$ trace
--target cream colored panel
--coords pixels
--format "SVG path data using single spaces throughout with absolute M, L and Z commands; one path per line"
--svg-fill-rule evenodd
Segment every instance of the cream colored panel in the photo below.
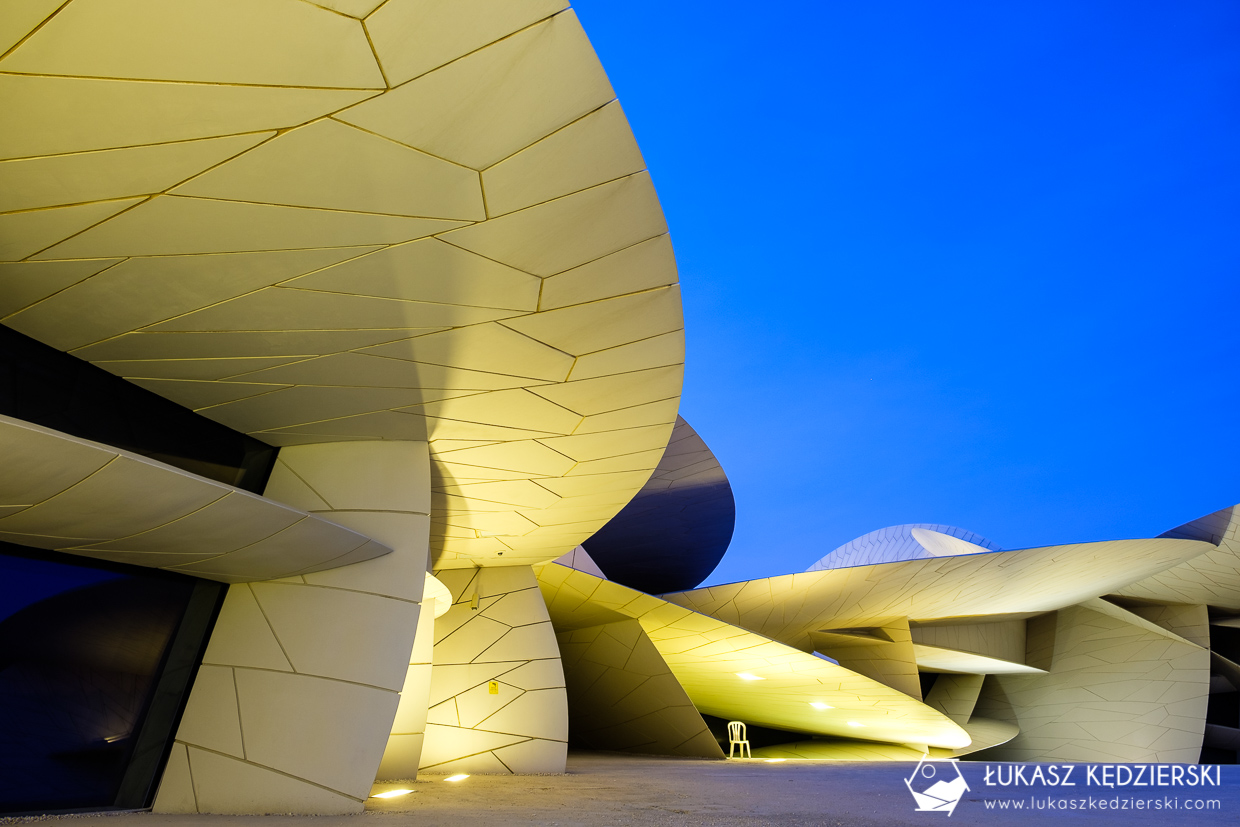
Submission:
M 377 782 L 413 780 L 417 777 L 417 769 L 420 762 L 425 736 L 424 732 L 414 734 L 394 734 L 389 737 L 376 777 Z
M 377 776 L 378 780 L 393 779 L 415 779 L 417 774 L 427 721 L 428 700 L 430 689 L 434 626 L 437 600 L 432 598 L 423 602 L 416 637 L 392 730 Z M 451 598 L 448 594 L 446 599 L 450 604 Z
M 537 429 L 544 432 L 569 434 L 581 422 L 581 417 L 526 390 L 514 389 L 427 403 L 420 408 L 425 415 L 441 418 L 476 422 L 484 419 L 495 425 L 523 429 Z
M 421 768 L 436 771 L 463 759 L 490 766 L 492 758 L 479 758 L 471 745 L 486 744 L 486 750 L 533 738 L 567 744 L 567 716 L 563 678 L 554 633 L 532 572 L 527 566 L 477 569 L 455 584 L 453 607 L 437 621 L 430 701 L 434 708 L 431 720 L 443 723 L 428 724 Z M 563 771 L 563 765 L 551 769 L 531 752 L 523 757 L 514 754 L 497 771 L 528 772 Z M 536 663 L 543 677 L 532 686 L 527 672 L 513 683 L 505 676 Z M 444 573 L 450 582 L 456 573 Z
M 232 668 L 228 668 L 205 665 L 198 670 L 183 717 L 183 721 L 176 734 L 177 741 L 232 755 L 239 758 L 245 757 L 240 724 L 237 699 Z
M 944 674 L 938 676 L 924 700 L 928 705 L 940 711 L 959 724 L 965 725 L 971 717 L 985 679 L 983 675 L 974 674 L 966 675 L 954 675 Z
M 370 348 L 367 353 L 428 363 L 451 364 L 468 369 L 557 381 L 564 381 L 573 365 L 572 357 L 561 351 L 539 343 L 498 323 L 490 323 L 438 333 Z
M 355 550 L 370 546 L 365 537 L 314 516 L 308 516 L 290 527 L 239 550 L 205 561 L 171 568 L 176 571 L 232 582 L 262 580 L 313 571 L 343 564 L 334 561 Z M 373 556 L 382 556 L 385 547 L 375 545 Z
M 334 121 L 327 119 L 290 131 L 239 158 L 205 173 L 175 190 L 176 194 L 255 202 L 413 216 L 482 221 L 484 214 L 479 177 L 475 172 Z
M 236 676 L 247 759 L 357 798 L 365 797 L 373 780 L 382 754 L 384 738 L 390 729 L 399 697 L 397 693 L 344 682 L 291 674 L 239 669 Z
M 985 755 L 989 760 L 1017 760 L 1176 763 L 1198 761 L 1201 748 L 1209 680 L 1209 652 L 1099 599 L 1029 620 L 1028 642 L 1031 663 L 1044 658 L 1051 674 L 1038 676 L 998 675 L 988 677 L 973 714 L 1017 724 L 1021 733 L 1008 744 Z
M 658 424 L 670 424 L 676 421 L 679 404 L 679 395 L 653 402 L 625 408 L 598 415 L 586 417 L 576 433 L 580 434 L 593 433 Z
M 376 329 L 372 330 L 329 330 L 229 332 L 144 332 L 127 334 L 76 351 L 75 355 L 91 361 L 107 359 L 183 359 L 224 357 L 307 356 L 344 351 L 406 337 L 411 331 L 400 329 Z
M 611 376 L 564 383 L 559 385 L 533 388 L 533 392 L 578 413 L 588 416 L 608 412 L 632 405 L 679 396 L 684 370 L 680 365 Z
M 0 317 L 6 316 L 118 263 L 122 259 L 93 260 L 54 262 L 0 263 Z
M 194 783 L 198 812 L 225 814 L 246 814 L 271 812 L 321 815 L 362 813 L 363 808 L 362 796 L 355 797 L 343 795 L 316 784 L 308 783 L 282 772 L 275 772 L 258 765 L 190 747 L 189 762 Z M 183 812 L 167 808 L 173 802 L 166 802 L 162 809 L 157 801 L 157 809 L 163 812 Z
M 637 621 L 626 620 L 562 633 L 557 636 L 563 660 L 569 703 L 569 727 L 575 742 L 589 749 L 721 759 L 723 754 L 703 720 Z
M 128 196 L 158 193 L 257 144 L 275 133 L 258 133 L 245 135 L 186 142 L 0 162 L 0 211 L 17 210 L 101 200 Z
M 302 357 L 248 357 L 242 358 L 208 359 L 185 359 L 125 360 L 95 362 L 96 366 L 121 377 L 179 379 L 209 381 L 220 380 L 240 374 L 253 372 L 258 369 L 299 361 Z
M 812 635 L 816 650 L 837 661 L 841 666 L 866 676 L 918 700 L 922 699 L 917 662 L 906 619 L 895 619 L 862 634 L 816 633 Z
M 469 53 L 485 45 L 566 8 L 569 4 L 563 0 L 535 0 L 531 2 L 513 3 L 507 0 L 391 0 L 365 21 L 367 29 L 390 84 L 398 85 Z
M 413 240 L 459 226 L 464 222 L 333 211 L 160 195 L 122 217 L 80 235 L 39 255 L 43 259 L 234 252 L 383 244 Z
M 116 452 L 95 444 L 75 439 L 5 416 L 0 416 L 0 448 L 5 458 L 6 473 L 0 476 L 0 505 L 27 505 L 42 502 L 79 483 L 115 459 Z
M 420 401 L 417 391 L 407 391 L 397 388 L 314 388 L 304 387 L 287 389 L 253 399 L 247 399 L 203 410 L 203 415 L 245 433 L 289 427 L 322 418 L 338 417 L 400 407 Z
M 914 540 L 932 556 L 937 557 L 955 556 L 963 554 L 993 553 L 993 550 L 943 533 L 917 527 L 913 527 L 910 532 Z
M 355 353 L 341 353 L 308 360 L 239 377 L 243 381 L 285 383 L 318 386 L 345 386 L 401 389 L 410 388 L 436 388 L 417 400 L 423 402 L 454 395 L 437 390 L 468 391 L 488 390 L 495 387 L 506 388 L 524 384 L 530 380 L 453 369 Z M 392 303 L 394 312 L 418 312 L 419 308 Z M 325 311 L 332 302 L 326 295 L 315 302 Z M 277 295 L 262 302 L 278 300 Z
M 258 396 L 289 387 L 285 385 L 267 384 L 254 384 L 184 380 L 152 379 L 129 377 L 129 381 L 138 386 L 158 394 L 184 407 L 194 410 L 211 407 Z
M 188 760 L 187 749 L 184 744 L 174 742 L 161 778 L 152 811 L 158 813 L 187 813 L 198 812 Z
M 969 734 L 972 742 L 966 747 L 950 751 L 946 757 L 953 757 L 967 755 L 1009 742 L 1019 734 L 1019 728 L 1011 722 L 992 719 L 973 717 L 966 723 L 961 724 Z
M 809 646 L 808 633 L 830 617 L 834 626 L 868 625 L 867 620 L 901 615 L 917 621 L 1017 613 L 1039 613 L 1114 591 L 1129 583 L 1196 557 L 1213 547 L 1197 540 L 1156 538 L 1034 548 L 998 553 L 922 559 L 782 576 L 744 583 L 733 590 L 697 590 L 667 596 L 671 601 L 799 647 Z M 800 597 L 795 604 L 785 601 L 782 595 L 795 593 Z
M 404 638 L 405 630 L 416 628 L 418 612 L 417 604 L 333 588 L 310 588 L 289 584 L 251 583 L 260 606 L 296 671 L 399 691 L 404 681 L 407 658 L 391 659 L 385 657 L 397 644 L 386 637 L 394 633 Z
M 991 674 L 1040 674 L 1045 670 L 1019 662 L 993 658 L 973 653 L 918 644 L 913 645 L 917 668 L 927 672 Z
M 566 308 L 510 320 L 506 324 L 519 332 L 572 354 L 579 355 L 600 351 L 682 329 L 683 323 L 678 286 Z M 674 342 L 666 342 L 664 346 L 669 354 L 679 350 Z
M 429 468 L 426 445 L 422 443 L 372 442 L 363 444 L 327 444 L 286 449 L 280 452 L 278 464 L 303 480 L 334 510 L 360 509 L 428 514 L 430 504 L 427 483 Z
M 537 508 L 545 508 L 556 503 L 560 497 L 532 481 L 522 480 L 509 481 L 479 482 L 460 485 L 442 485 L 442 493 L 478 501 L 489 502 L 504 505 L 513 505 Z
M 536 475 L 561 476 L 573 466 L 573 460 L 534 441 L 523 441 L 449 451 L 435 455 L 435 459 L 445 477 L 451 479 L 456 465 L 511 470 Z M 468 477 L 475 472 L 462 468 L 457 476 Z
M 95 225 L 141 202 L 142 198 L 136 198 L 38 210 L 0 215 L 0 260 L 12 261 L 21 260 Z M 101 256 L 78 256 L 97 258 Z
M 281 671 L 293 671 L 291 666 L 249 586 L 244 584 L 230 587 L 203 659 L 204 664 L 221 664 Z M 183 717 L 183 725 L 198 726 L 188 715 Z
M 271 536 L 305 518 L 305 514 L 244 492 L 234 490 L 196 511 L 148 531 L 90 546 L 96 550 L 120 550 L 138 552 L 156 552 L 174 550 L 178 553 L 216 556 L 234 551 Z
M 307 0 L 318 6 L 336 11 L 357 18 L 364 18 L 379 6 L 384 4 L 385 0 Z
M 0 519 L 0 531 L 43 534 L 85 538 L 101 541 L 144 531 L 196 510 L 228 494 L 230 489 L 156 463 L 121 456 L 76 486 L 20 513 Z M 142 492 L 141 499 L 135 499 L 135 492 Z
M 673 332 L 579 357 L 569 378 L 576 380 L 591 378 L 685 363 L 685 346 L 683 329 Z
M 482 770 L 473 768 L 466 771 L 481 772 L 493 771 L 504 772 L 508 769 L 489 755 L 490 750 L 527 740 L 521 736 L 488 732 L 428 723 L 425 742 L 422 753 L 421 771 L 441 772 L 452 762 L 459 760 L 463 754 L 475 761 L 474 767 L 487 767 Z M 462 771 L 460 766 L 452 766 L 451 772 Z
M 897 744 L 884 744 L 852 740 L 816 740 L 801 741 L 760 748 L 752 751 L 753 758 L 768 760 L 773 758 L 811 760 L 866 761 L 893 761 L 916 762 L 926 754 L 920 749 Z
M 571 552 L 559 558 L 553 562 L 567 567 L 586 572 L 606 581 L 606 576 L 585 550 L 583 546 L 578 546 Z
M 662 234 L 554 276 L 545 280 L 539 309 L 550 310 L 674 284 L 677 282 L 677 271 L 670 236 Z
M 488 214 L 498 216 L 641 171 L 645 164 L 618 101 L 609 104 L 487 170 L 483 176 Z
M 24 127 L 0 132 L 0 158 L 16 158 L 162 143 L 295 126 L 372 96 L 376 92 L 148 82 L 123 82 L 91 79 L 0 75 L 0 99 L 4 99 L 7 119 Z
M 648 174 L 640 173 L 503 216 L 443 236 L 446 241 L 538 276 L 551 276 L 667 232 L 666 225 Z
M 703 713 L 791 731 L 901 743 L 919 743 L 950 750 L 969 745 L 968 734 L 943 714 L 898 691 L 821 658 L 614 583 L 552 563 L 539 569 L 539 582 L 555 625 L 563 632 L 631 617 L 637 620 L 697 709 Z M 756 680 L 741 678 L 742 673 L 760 678 Z M 814 708 L 812 704 L 826 704 L 827 708 Z
M 160 0 L 76 0 L 0 63 L 0 71 L 102 77 L 310 87 L 384 87 L 361 25 L 294 0 L 179 0 L 174 5 Z
M 373 248 L 360 248 L 301 250 L 196 256 L 167 256 L 129 259 L 46 300 L 6 320 L 7 325 L 62 350 L 70 350 L 257 290 L 269 285 L 364 253 Z M 175 378 L 201 378 L 184 375 Z
M 433 154 L 481 170 L 606 103 L 615 96 L 574 14 L 569 11 L 406 84 L 365 106 L 357 106 L 339 115 L 340 119 Z
M 357 295 L 530 311 L 536 308 L 541 280 L 531 275 L 471 253 L 437 239 L 425 239 L 395 246 L 337 267 L 291 282 L 289 286 Z
M 541 443 L 577 461 L 589 461 L 647 450 L 664 449 L 673 428 L 669 425 L 654 425 L 617 432 L 580 435 L 541 439 Z
M 1182 537 L 1200 540 L 1217 546 L 1204 554 L 1166 571 L 1116 590 L 1119 595 L 1167 603 L 1203 604 L 1235 611 L 1240 610 L 1240 508 L 1232 506 L 1213 513 L 1167 532 L 1166 536 Z
M 365 564 L 335 568 L 305 575 L 306 583 L 365 592 L 416 601 L 421 599 L 426 563 L 425 559 L 429 528 L 429 518 L 423 515 L 381 512 L 344 512 L 334 511 L 326 515 L 334 522 L 375 538 L 392 548 L 395 553 L 378 558 Z
M 1202 605 L 1169 604 L 1171 605 L 1133 605 L 1124 607 L 1133 613 L 1199 646 L 1210 648 L 1210 638 L 1208 608 Z
M 491 752 L 510 772 L 517 774 L 561 774 L 566 764 L 567 743 L 562 741 L 539 739 L 532 739 L 520 743 L 496 749 Z
M 69 0 L 7 0 L 0 9 L 0 55 L 6 52 L 37 28 L 49 16 L 59 8 L 66 4 Z
M 511 311 L 501 311 L 450 305 L 379 299 L 273 287 L 157 325 L 154 329 L 168 331 L 245 330 L 277 330 L 298 327 L 305 329 L 338 329 L 366 325 L 377 327 L 429 328 L 428 332 L 438 327 L 481 322 L 512 315 Z
M 1016 663 L 1024 663 L 1026 648 L 1026 628 L 1024 619 L 988 622 L 983 618 L 975 622 L 959 623 L 938 623 L 915 626 L 911 631 L 913 643 L 967 652 Z

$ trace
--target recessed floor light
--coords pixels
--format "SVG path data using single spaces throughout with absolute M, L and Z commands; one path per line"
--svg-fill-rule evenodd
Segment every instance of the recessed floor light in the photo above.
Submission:
M 822 710 L 829 709 L 833 709 L 834 707 L 828 704 L 820 702 L 810 702 L 810 706 L 816 709 Z
M 774 758 L 770 759 L 766 759 L 765 762 L 768 763 L 775 763 L 784 762 L 788 759 L 782 758 Z
M 753 674 L 748 672 L 740 672 L 735 675 L 743 680 L 750 681 L 765 680 L 765 678 Z
M 375 794 L 370 797 L 375 798 L 380 798 L 384 799 L 397 797 L 409 794 L 415 791 L 408 789 L 397 789 L 395 790 L 391 790 Z
M 450 782 L 458 782 L 466 779 L 470 777 L 468 774 L 457 774 L 446 778 L 443 780 Z

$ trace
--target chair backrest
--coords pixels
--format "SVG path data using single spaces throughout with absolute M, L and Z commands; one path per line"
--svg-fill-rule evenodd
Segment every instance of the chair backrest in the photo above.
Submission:
M 728 723 L 728 729 L 729 741 L 741 741 L 746 740 L 746 726 L 743 722 L 737 721 L 733 721 Z

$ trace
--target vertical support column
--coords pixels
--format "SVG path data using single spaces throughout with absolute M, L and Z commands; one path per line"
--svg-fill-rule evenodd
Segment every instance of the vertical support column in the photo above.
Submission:
M 565 770 L 568 717 L 564 674 L 554 630 L 532 569 L 527 566 L 448 570 L 435 572 L 454 596 L 452 608 L 436 621 L 429 711 L 420 768 L 431 773 L 461 772 L 482 773 L 557 773 Z
M 397 713 L 377 775 L 377 781 L 416 780 L 422 752 L 429 704 L 435 617 L 443 598 L 432 597 L 428 594 L 423 601 L 418 627 Z
M 383 557 L 326 571 L 231 587 L 195 682 L 155 804 L 156 812 L 271 813 L 360 813 L 373 782 L 397 710 L 421 613 L 429 540 L 429 456 L 424 442 L 344 442 L 283 448 L 265 494 L 359 531 L 395 549 Z

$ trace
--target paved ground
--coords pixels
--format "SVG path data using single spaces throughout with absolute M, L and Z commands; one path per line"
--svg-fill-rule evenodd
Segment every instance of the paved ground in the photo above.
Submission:
M 1221 767 L 1222 787 L 1201 788 L 1102 790 L 1078 787 L 1068 791 L 1072 800 L 1114 801 L 1122 807 L 1124 798 L 1177 803 L 1200 799 L 1219 800 L 1219 809 L 1211 811 L 1151 809 L 1068 811 L 1029 810 L 1030 795 L 1068 801 L 1064 788 L 1014 789 L 985 785 L 985 764 L 960 764 L 971 791 L 965 793 L 953 814 L 914 811 L 914 802 L 904 783 L 916 765 L 830 762 L 695 761 L 593 753 L 571 753 L 567 774 L 550 776 L 475 776 L 454 784 L 432 775 L 408 785 L 416 791 L 399 799 L 371 800 L 364 815 L 307 817 L 167 816 L 142 813 L 90 817 L 107 821 L 90 827 L 401 827 L 507 827 L 511 825 L 553 825 L 557 827 L 598 827 L 604 825 L 685 825 L 689 827 L 726 827 L 825 825 L 829 827 L 908 825 L 944 827 L 966 825 L 1126 825 L 1215 825 L 1240 823 L 1240 767 Z M 1024 811 L 998 810 L 1000 800 L 1024 802 Z M 80 817 L 42 818 L 38 821 L 77 821 Z

